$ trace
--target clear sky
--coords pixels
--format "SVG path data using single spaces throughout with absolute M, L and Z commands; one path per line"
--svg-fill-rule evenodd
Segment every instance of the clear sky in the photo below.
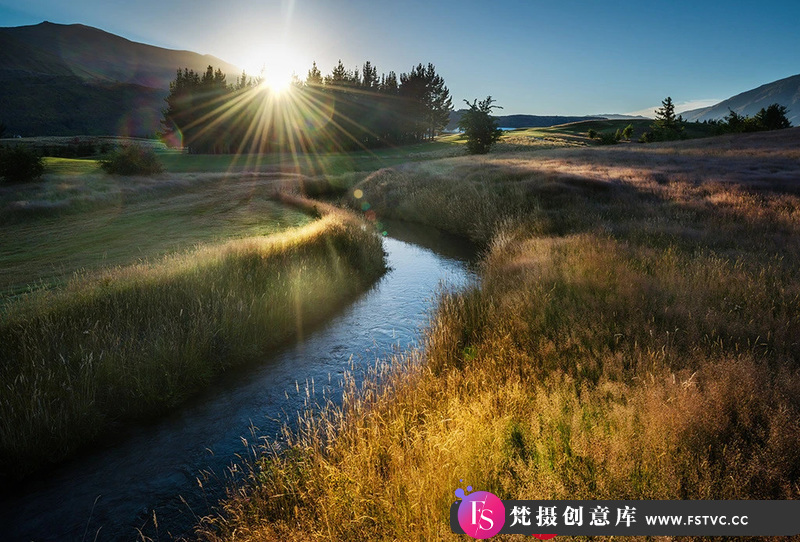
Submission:
M 351 70 L 369 59 L 381 71 L 407 72 L 417 63 L 433 62 L 451 90 L 456 108 L 463 106 L 463 100 L 493 95 L 506 114 L 576 114 L 619 113 L 650 110 L 669 94 L 676 103 L 697 102 L 704 106 L 771 81 L 800 73 L 800 0 L 745 2 L 734 1 L 562 0 L 551 1 L 389 0 L 228 0 L 215 2 L 203 0 L 0 0 L 0 27 L 33 24 L 46 20 L 58 23 L 83 23 L 144 43 L 211 54 L 251 70 L 261 65 L 278 70 L 294 69 L 303 79 L 313 60 L 327 74 L 340 58 Z

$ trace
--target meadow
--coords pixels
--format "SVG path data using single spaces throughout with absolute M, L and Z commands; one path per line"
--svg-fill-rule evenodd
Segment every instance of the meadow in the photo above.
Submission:
M 2 188 L 2 287 L 5 294 L 0 302 L 0 420 L 0 475 L 16 479 L 61 460 L 101 437 L 107 439 L 130 423 L 160 415 L 211 383 L 214 376 L 237 365 L 252 362 L 333 314 L 365 289 L 386 270 L 380 239 L 350 212 L 293 196 L 276 199 L 276 180 L 271 176 L 167 175 L 150 178 L 124 178 L 50 172 L 40 183 Z
M 422 347 L 383 364 L 360 390 L 351 383 L 342 405 L 323 404 L 279 443 L 264 443 L 262 458 L 251 461 L 249 482 L 232 488 L 219 514 L 206 518 L 197 530 L 203 540 L 456 540 L 447 523 L 455 489 L 467 485 L 510 499 L 795 499 L 800 497 L 800 387 L 797 358 L 800 341 L 800 128 L 784 131 L 657 144 L 547 149 L 533 143 L 528 150 L 511 147 L 486 156 L 446 158 L 379 169 L 354 186 L 347 204 L 360 209 L 366 202 L 378 216 L 419 222 L 468 237 L 485 247 L 479 281 L 465 290 L 440 296 Z

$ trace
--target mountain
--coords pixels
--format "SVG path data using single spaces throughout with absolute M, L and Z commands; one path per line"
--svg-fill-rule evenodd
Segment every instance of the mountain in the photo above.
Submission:
M 800 74 L 772 82 L 734 96 L 713 106 L 684 112 L 682 114 L 685 119 L 691 121 L 700 121 L 723 118 L 731 110 L 743 115 L 751 116 L 755 114 L 761 109 L 775 103 L 785 106 L 790 111 L 787 115 L 792 125 L 796 126 L 800 125 Z
M 239 76 L 240 68 L 214 57 L 187 51 L 172 50 L 134 42 L 98 29 L 78 24 L 66 25 L 44 22 L 38 25 L 0 28 L 0 121 L 6 124 L 8 132 L 24 135 L 152 135 L 160 129 L 161 110 L 177 69 L 182 67 L 204 72 L 208 65 L 221 69 L 232 80 Z
M 507 115 L 505 116 L 495 116 L 500 127 L 507 128 L 517 128 L 546 127 L 574 122 L 589 120 L 600 120 L 605 117 L 593 116 L 550 116 L 528 115 Z M 461 109 L 456 111 L 451 111 L 446 131 L 454 131 L 458 129 L 458 123 L 463 113 L 467 111 L 466 109 Z
M 650 118 L 641 115 L 619 114 L 608 114 L 602 113 L 596 116 L 602 118 L 609 120 L 651 120 Z

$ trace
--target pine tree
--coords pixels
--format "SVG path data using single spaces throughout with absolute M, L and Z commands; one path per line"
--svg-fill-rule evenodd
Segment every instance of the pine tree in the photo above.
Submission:
M 652 130 L 654 139 L 659 140 L 673 140 L 681 137 L 683 131 L 682 120 L 676 118 L 674 105 L 669 95 L 662 103 L 662 107 L 655 110 L 655 121 Z
M 313 62 L 311 68 L 308 72 L 306 80 L 306 85 L 310 87 L 321 87 L 323 83 L 323 79 L 322 75 L 315 62 Z
M 774 102 L 766 108 L 762 108 L 755 116 L 755 121 L 759 128 L 763 130 L 775 130 L 789 128 L 791 124 L 787 117 L 788 111 L 786 107 Z
M 431 140 L 449 123 L 449 115 L 452 109 L 452 100 L 450 96 L 449 89 L 445 86 L 443 78 L 436 73 L 434 65 L 429 63 L 425 72 L 425 76 L 427 88 L 426 101 L 426 120 L 428 135 Z
M 662 101 L 662 107 L 655 110 L 655 126 L 663 130 L 671 130 L 675 128 L 677 121 L 675 116 L 674 107 L 671 97 L 668 96 L 665 100 Z
M 364 89 L 368 90 L 377 89 L 380 83 L 377 73 L 377 68 L 372 65 L 370 61 L 366 61 L 363 66 L 360 86 Z

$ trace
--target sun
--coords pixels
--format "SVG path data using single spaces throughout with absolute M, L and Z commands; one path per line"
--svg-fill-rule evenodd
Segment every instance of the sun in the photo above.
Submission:
M 251 67 L 246 72 L 260 79 L 262 87 L 276 93 L 283 93 L 290 89 L 293 81 L 296 76 L 298 63 L 291 51 L 285 48 L 266 48 L 259 51 L 255 50 L 251 51 L 251 59 L 245 64 Z
M 291 87 L 294 75 L 294 72 L 288 72 L 281 70 L 276 70 L 270 71 L 266 68 L 260 77 L 262 78 L 261 85 L 262 87 L 279 94 L 288 91 Z

